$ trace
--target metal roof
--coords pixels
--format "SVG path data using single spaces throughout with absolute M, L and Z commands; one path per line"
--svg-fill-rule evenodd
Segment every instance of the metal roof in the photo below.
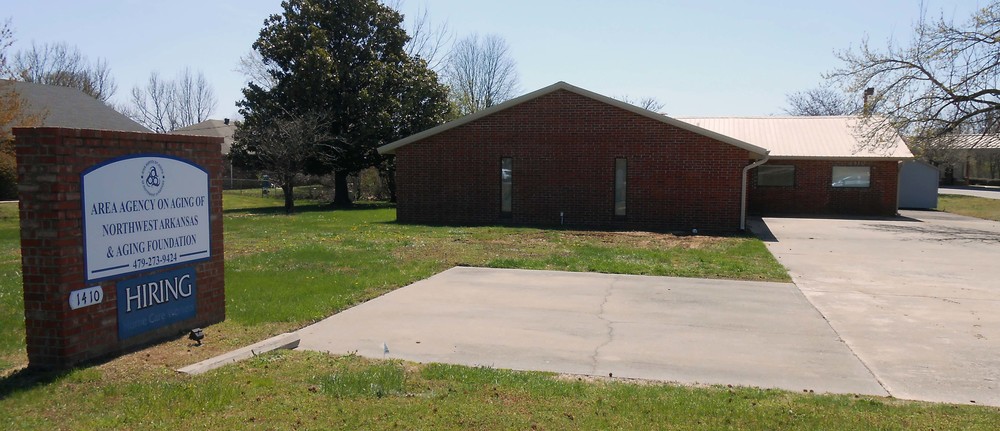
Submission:
M 6 85 L 10 84 L 13 88 L 27 104 L 27 109 L 32 112 L 41 112 L 45 114 L 41 126 L 46 127 L 56 127 L 121 131 L 146 132 L 151 131 L 97 99 L 84 93 L 76 88 L 15 81 L 6 81 L 0 84 Z
M 985 135 L 981 134 L 958 134 L 954 135 L 948 135 L 937 138 L 933 141 L 933 145 L 939 148 L 958 149 L 1000 149 L 1000 135 L 994 134 Z
M 602 95 L 560 81 L 556 83 L 478 112 L 463 117 L 377 148 L 380 154 L 393 154 L 395 149 L 474 121 L 495 113 L 559 90 L 564 90 L 608 104 L 660 122 L 664 123 L 744 149 L 752 153 L 763 156 L 769 152 L 760 146 L 723 134 L 685 122 Z
M 849 158 L 854 159 L 906 159 L 914 157 L 898 134 L 893 134 L 892 142 L 880 142 L 875 145 L 866 145 L 867 139 L 862 129 L 861 119 L 854 116 L 830 116 L 824 117 L 804 116 L 792 117 L 712 117 L 704 118 L 694 117 L 676 118 L 679 120 L 768 149 L 771 159 L 789 159 L 796 158 L 829 159 Z
M 235 131 L 235 125 L 231 120 L 227 125 L 225 120 L 218 120 L 211 119 L 192 125 L 174 130 L 169 133 L 174 134 L 220 137 L 225 138 L 222 147 L 222 154 L 227 155 L 233 142 L 233 135 Z

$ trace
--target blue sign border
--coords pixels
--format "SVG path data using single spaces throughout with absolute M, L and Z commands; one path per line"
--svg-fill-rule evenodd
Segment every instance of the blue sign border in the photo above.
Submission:
M 142 153 L 122 156 L 105 160 L 82 171 L 79 176 L 81 215 L 82 222 L 83 262 L 84 280 L 89 283 L 124 277 L 139 273 L 174 268 L 184 265 L 194 264 L 210 260 L 212 256 L 151 268 L 145 268 L 105 277 L 88 278 L 87 269 L 87 219 L 85 215 L 87 211 L 86 204 L 84 182 L 84 177 L 89 173 L 111 164 L 129 159 L 153 157 L 170 159 L 184 163 L 200 170 L 206 173 L 207 207 L 209 218 L 209 254 L 213 244 L 213 228 L 211 222 L 212 209 L 211 188 L 211 175 L 208 170 L 188 159 L 172 155 L 155 153 Z M 105 270 L 118 269 L 121 267 L 114 267 Z

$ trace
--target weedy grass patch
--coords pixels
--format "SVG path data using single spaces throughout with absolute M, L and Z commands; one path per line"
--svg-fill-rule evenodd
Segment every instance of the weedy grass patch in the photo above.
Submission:
M 1000 199 L 992 199 L 961 195 L 944 194 L 940 194 L 938 202 L 938 210 L 956 214 L 969 216 L 989 220 L 1000 221 Z

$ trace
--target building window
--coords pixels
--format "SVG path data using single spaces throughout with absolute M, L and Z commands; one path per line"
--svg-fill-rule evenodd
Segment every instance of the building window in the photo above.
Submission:
M 795 186 L 795 166 L 791 165 L 763 165 L 758 167 L 757 178 L 757 186 Z
M 615 160 L 615 216 L 626 216 L 626 196 L 627 174 L 627 161 L 623 158 L 619 158 Z
M 870 174 L 871 168 L 868 166 L 833 166 L 832 171 L 832 187 L 837 188 L 865 188 L 870 187 Z
M 512 204 L 512 158 L 502 158 L 501 163 L 501 214 L 506 215 L 511 214 Z

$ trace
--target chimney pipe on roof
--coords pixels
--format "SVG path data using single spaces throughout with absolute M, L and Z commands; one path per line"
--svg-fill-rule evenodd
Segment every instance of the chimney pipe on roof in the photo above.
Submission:
M 872 87 L 868 87 L 870 88 L 866 88 L 863 94 L 863 101 L 862 114 L 867 116 L 871 114 L 872 108 L 870 102 L 870 98 L 874 96 L 875 89 Z
M 224 118 L 224 123 L 225 125 L 229 125 L 230 123 L 230 119 L 228 118 Z

